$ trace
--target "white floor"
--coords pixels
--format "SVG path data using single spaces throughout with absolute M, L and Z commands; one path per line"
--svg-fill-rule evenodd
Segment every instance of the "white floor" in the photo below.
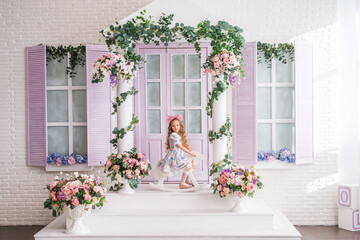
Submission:
M 59 217 L 35 235 L 35 240 L 56 239 L 160 239 L 248 239 L 301 239 L 301 235 L 281 212 L 270 209 L 263 199 L 249 199 L 245 202 L 246 212 L 238 213 L 232 213 L 228 211 L 234 204 L 232 199 L 215 196 L 208 187 L 196 192 L 177 193 L 169 192 L 160 192 L 147 185 L 141 185 L 134 195 L 124 195 L 113 193 L 108 193 L 108 202 L 104 208 L 93 212 L 83 221 L 90 229 L 90 233 L 85 235 L 71 236 L 65 234 L 66 221 L 64 216 Z

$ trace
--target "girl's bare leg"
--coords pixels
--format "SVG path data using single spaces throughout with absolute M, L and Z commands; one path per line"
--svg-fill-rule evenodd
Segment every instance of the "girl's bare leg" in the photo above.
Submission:
M 181 183 L 180 181 L 179 187 L 180 189 L 184 189 L 192 187 L 193 186 L 186 183 L 185 182 L 187 178 L 189 173 L 186 171 L 184 171 L 181 178 Z

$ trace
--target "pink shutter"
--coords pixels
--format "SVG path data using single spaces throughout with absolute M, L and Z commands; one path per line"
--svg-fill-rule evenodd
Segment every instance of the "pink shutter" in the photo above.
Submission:
M 295 116 L 295 132 L 296 130 L 295 138 L 296 164 L 306 164 L 314 162 L 313 135 L 313 48 L 311 42 L 303 41 L 295 41 L 295 91 L 295 107 L 296 111 Z
M 245 48 L 243 51 L 243 57 L 247 66 L 244 68 L 246 79 L 242 80 L 240 87 L 233 90 L 233 156 L 234 162 L 244 165 L 253 165 L 257 163 L 256 158 L 256 76 L 257 54 L 257 42 L 245 43 Z
M 27 138 L 27 162 L 28 166 L 46 166 L 47 148 L 47 139 L 46 122 L 47 122 L 46 113 L 46 46 L 42 46 L 26 47 L 26 94 Z
M 102 45 L 86 45 L 86 63 L 87 85 L 87 131 L 88 149 L 87 153 L 88 157 L 88 166 L 96 166 L 103 165 L 106 161 L 107 156 L 111 154 L 112 148 L 110 141 L 112 137 L 111 122 L 111 89 L 109 81 L 109 78 L 105 78 L 103 82 L 99 83 L 92 83 L 92 72 L 95 61 L 103 55 L 109 52 L 107 47 Z

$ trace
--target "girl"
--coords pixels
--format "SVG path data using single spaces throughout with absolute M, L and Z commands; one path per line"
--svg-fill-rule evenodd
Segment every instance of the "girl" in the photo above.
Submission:
M 189 147 L 187 141 L 185 134 L 185 130 L 182 121 L 182 115 L 180 114 L 176 116 L 169 116 L 168 119 L 169 124 L 168 129 L 168 135 L 166 145 L 167 154 L 166 154 L 165 158 L 159 161 L 159 167 L 162 172 L 170 174 L 177 171 L 183 171 L 179 187 L 181 189 L 189 188 L 193 186 L 189 179 L 189 173 L 194 167 L 194 163 L 192 159 L 186 158 L 183 156 L 184 152 L 187 153 L 193 157 L 197 155 L 193 153 Z

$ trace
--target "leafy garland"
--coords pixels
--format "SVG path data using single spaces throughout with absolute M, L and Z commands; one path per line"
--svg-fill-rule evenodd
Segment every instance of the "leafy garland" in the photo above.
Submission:
M 131 95 L 136 95 L 138 92 L 134 86 L 132 86 L 130 90 L 126 92 L 124 92 L 120 94 L 120 97 L 116 97 L 115 102 L 112 103 L 112 104 L 114 111 L 112 113 L 113 116 L 114 114 L 118 112 L 117 111 L 118 107 L 124 102 L 125 102 L 126 98 Z
M 66 46 L 60 45 L 56 47 L 54 46 L 50 46 L 46 45 L 46 58 L 47 62 L 51 61 L 52 60 L 58 60 L 58 62 L 60 62 L 66 57 L 70 54 L 69 63 L 69 67 L 66 68 L 66 74 L 70 76 L 70 78 L 74 79 L 76 75 L 75 67 L 78 65 L 83 66 L 85 66 L 85 46 L 81 44 L 79 46 L 75 47 L 71 45 Z
M 130 61 L 136 66 L 144 61 L 140 55 L 135 52 L 136 42 L 143 41 L 146 45 L 152 42 L 159 46 L 162 42 L 166 47 L 171 42 L 179 41 L 183 38 L 189 43 L 193 44 L 197 53 L 201 55 L 200 43 L 200 39 L 211 40 L 212 52 L 207 58 L 203 66 L 205 68 L 210 65 L 212 60 L 215 55 L 219 54 L 224 50 L 230 51 L 237 55 L 242 55 L 241 49 L 244 47 L 245 39 L 241 34 L 243 30 L 236 26 L 231 25 L 225 21 L 220 21 L 216 24 L 212 25 L 209 20 L 205 20 L 199 23 L 196 28 L 190 26 L 186 26 L 182 23 L 175 23 L 174 27 L 171 27 L 174 15 L 172 14 L 168 15 L 162 14 L 157 23 L 152 20 L 152 16 L 146 17 L 145 15 L 146 11 L 144 10 L 137 16 L 120 26 L 118 20 L 115 25 L 110 25 L 109 28 L 99 31 L 105 38 L 105 42 L 110 49 L 115 45 L 115 49 L 120 48 L 124 51 L 124 57 Z M 229 86 L 229 82 L 224 79 L 226 81 L 219 81 L 208 96 L 207 113 L 212 119 L 213 101 L 218 100 L 219 96 L 227 90 Z M 119 130 L 117 129 L 112 132 L 116 134 L 116 138 L 110 141 L 116 147 L 117 139 L 122 138 L 126 133 L 132 129 L 132 123 L 127 130 L 123 129 Z M 221 130 L 216 137 L 221 138 L 223 134 Z M 119 95 L 122 96 L 128 96 L 127 92 Z M 117 108 L 115 108 L 116 104 L 112 104 L 116 113 Z M 119 101 L 124 102 L 119 99 L 117 103 L 119 107 Z M 242 75 L 244 78 L 244 73 L 242 69 Z M 209 136 L 214 133 L 209 132 Z
M 115 138 L 111 139 L 110 142 L 113 146 L 115 148 L 117 148 L 119 146 L 117 145 L 118 139 L 123 139 L 125 135 L 129 132 L 134 131 L 135 127 L 134 125 L 139 122 L 138 118 L 133 113 L 132 119 L 129 126 L 127 128 L 123 128 L 119 129 L 116 127 L 114 129 L 112 133 L 115 135 Z
M 208 136 L 209 134 L 209 140 L 211 143 L 216 139 L 221 139 L 225 136 L 230 137 L 232 137 L 232 134 L 230 130 L 231 128 L 231 124 L 229 116 L 227 116 L 225 124 L 224 124 L 220 127 L 219 132 L 216 132 L 212 130 L 210 130 Z
M 288 63 L 287 62 L 286 54 L 289 54 L 290 58 L 290 61 L 293 62 L 294 60 L 294 44 L 292 43 L 279 43 L 276 47 L 276 44 L 265 43 L 257 42 L 257 51 L 258 49 L 257 55 L 258 63 L 262 63 L 261 58 L 259 55 L 259 51 L 265 52 L 264 53 L 264 62 L 268 64 L 268 68 L 271 68 L 272 59 L 277 59 L 283 63 L 284 64 Z

